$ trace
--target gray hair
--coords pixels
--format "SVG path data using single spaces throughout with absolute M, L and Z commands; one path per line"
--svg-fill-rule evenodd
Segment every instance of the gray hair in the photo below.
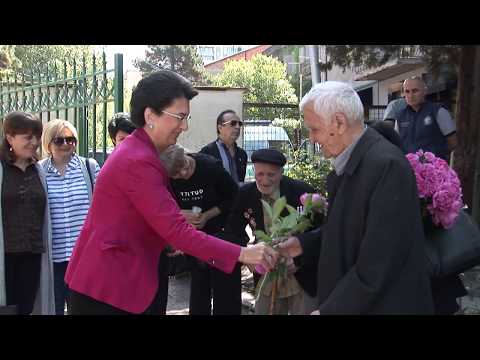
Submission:
M 404 80 L 403 84 L 402 85 L 402 92 L 406 82 L 409 80 L 413 80 L 417 81 L 422 84 L 424 89 L 427 89 L 427 86 L 425 81 L 421 75 L 417 75 L 410 77 Z
M 334 81 L 326 81 L 315 85 L 311 89 L 302 99 L 299 105 L 301 112 L 307 104 L 311 102 L 313 103 L 314 110 L 317 115 L 321 115 L 329 123 L 336 112 L 339 112 L 344 114 L 349 125 L 352 125 L 358 122 L 363 124 L 364 120 L 364 107 L 356 91 L 347 83 Z
M 176 175 L 183 167 L 185 165 L 185 161 L 186 149 L 179 145 L 175 144 L 167 147 L 160 155 L 160 160 L 165 167 L 167 171 L 169 177 Z

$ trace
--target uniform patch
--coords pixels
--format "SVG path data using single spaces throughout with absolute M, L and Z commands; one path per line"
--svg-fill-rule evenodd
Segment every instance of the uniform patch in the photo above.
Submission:
M 426 116 L 424 119 L 424 125 L 427 126 L 431 125 L 432 124 L 432 120 L 431 116 Z

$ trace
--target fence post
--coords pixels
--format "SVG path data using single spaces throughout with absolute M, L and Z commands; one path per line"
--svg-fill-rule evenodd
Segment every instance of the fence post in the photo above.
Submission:
M 114 80 L 114 113 L 123 112 L 123 96 L 124 92 L 123 85 L 123 54 L 114 54 L 114 75 L 115 73 Z

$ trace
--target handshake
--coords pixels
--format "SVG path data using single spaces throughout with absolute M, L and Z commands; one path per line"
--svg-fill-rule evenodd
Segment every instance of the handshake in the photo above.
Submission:
M 292 258 L 300 255 L 304 252 L 297 237 L 291 236 L 287 240 L 276 245 L 273 248 L 263 243 L 256 244 L 251 246 L 242 247 L 238 261 L 247 265 L 255 265 L 259 271 L 257 272 L 262 272 L 262 269 L 267 272 L 274 269 L 280 257 Z

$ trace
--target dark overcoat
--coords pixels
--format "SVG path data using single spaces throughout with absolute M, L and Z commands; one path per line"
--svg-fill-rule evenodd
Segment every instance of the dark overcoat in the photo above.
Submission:
M 327 219 L 321 230 L 299 236 L 304 252 L 303 263 L 318 263 L 317 280 L 317 296 L 320 314 L 433 314 L 433 305 L 429 278 L 427 272 L 427 260 L 424 248 L 424 236 L 415 176 L 407 160 L 400 150 L 385 139 L 373 129 L 367 129 L 355 147 L 346 165 L 344 174 L 338 177 L 332 173 L 328 182 L 330 202 Z M 302 274 L 308 277 L 314 274 Z

